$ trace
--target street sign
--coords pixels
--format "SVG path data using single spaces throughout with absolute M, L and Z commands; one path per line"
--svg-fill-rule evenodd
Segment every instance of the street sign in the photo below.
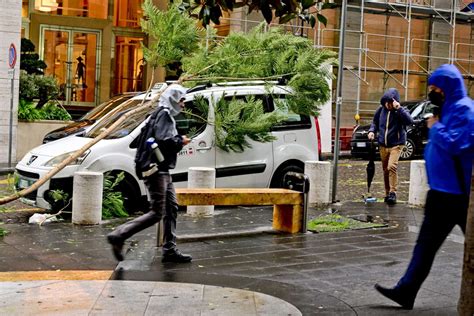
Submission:
M 15 66 L 17 59 L 17 51 L 15 46 L 12 42 L 9 48 L 9 56 L 8 60 L 9 64 L 9 67 L 13 69 Z

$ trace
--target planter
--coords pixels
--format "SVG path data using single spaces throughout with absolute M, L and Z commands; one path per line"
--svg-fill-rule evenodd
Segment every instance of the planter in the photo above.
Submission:
M 40 120 L 32 122 L 24 121 L 18 121 L 17 134 L 16 161 L 20 161 L 26 153 L 35 147 L 41 145 L 44 137 L 47 133 L 71 123 L 71 121 L 45 120 Z

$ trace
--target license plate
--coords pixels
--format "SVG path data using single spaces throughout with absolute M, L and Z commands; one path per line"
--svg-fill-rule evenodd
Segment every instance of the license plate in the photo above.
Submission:
M 18 182 L 18 188 L 21 189 L 27 188 L 31 186 L 34 182 L 35 181 L 27 179 L 21 178 L 20 178 Z
M 366 147 L 366 143 L 364 142 L 357 142 L 356 145 L 356 147 Z

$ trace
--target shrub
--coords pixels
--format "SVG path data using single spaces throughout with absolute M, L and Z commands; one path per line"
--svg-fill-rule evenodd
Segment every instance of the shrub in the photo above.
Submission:
M 47 66 L 44 61 L 39 59 L 39 55 L 35 51 L 35 46 L 31 40 L 24 38 L 21 39 L 20 63 L 20 69 L 25 71 L 29 74 L 43 74 L 44 70 Z
M 104 175 L 103 197 L 102 208 L 102 217 L 105 219 L 116 217 L 125 217 L 130 216 L 125 209 L 123 197 L 121 192 L 115 191 L 120 182 L 125 178 L 124 171 L 116 175 L 108 173 Z
M 47 120 L 71 120 L 72 118 L 70 114 L 59 104 L 56 104 L 52 102 L 48 102 L 40 111 L 41 111 L 42 119 Z
M 19 100 L 18 113 L 18 119 L 23 120 L 29 121 L 33 121 L 42 119 L 42 115 L 40 111 L 41 110 L 38 110 L 33 102 L 22 99 Z
M 72 118 L 68 112 L 58 104 L 52 102 L 48 102 L 46 105 L 39 109 L 34 103 L 26 100 L 20 99 L 19 103 L 18 112 L 18 119 L 23 120 L 29 121 L 42 120 L 71 120 Z
M 19 92 L 19 96 L 20 100 L 33 101 L 33 99 L 39 99 L 38 103 L 39 107 L 43 106 L 46 102 L 57 97 L 59 93 L 59 88 L 56 79 L 52 76 L 46 76 L 34 74 L 29 74 L 25 71 L 21 71 L 20 74 Z

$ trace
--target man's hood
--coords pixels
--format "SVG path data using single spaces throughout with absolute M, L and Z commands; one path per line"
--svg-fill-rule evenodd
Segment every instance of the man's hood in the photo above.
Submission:
M 180 85 L 176 84 L 172 84 L 166 89 L 160 97 L 159 101 L 159 105 L 169 109 L 172 116 L 177 116 L 181 111 L 181 107 L 178 105 L 181 99 L 185 98 L 186 94 L 186 89 Z
M 430 77 L 428 81 L 428 85 L 434 85 L 442 89 L 444 93 L 445 99 L 445 103 L 451 103 L 456 100 L 460 99 L 467 96 L 467 94 L 462 76 L 460 72 L 454 65 L 448 64 L 444 64 L 435 70 Z
M 400 102 L 400 95 L 397 89 L 393 88 L 390 88 L 385 92 L 380 101 L 381 105 L 385 107 L 385 103 L 393 100 L 394 99 L 398 102 Z

